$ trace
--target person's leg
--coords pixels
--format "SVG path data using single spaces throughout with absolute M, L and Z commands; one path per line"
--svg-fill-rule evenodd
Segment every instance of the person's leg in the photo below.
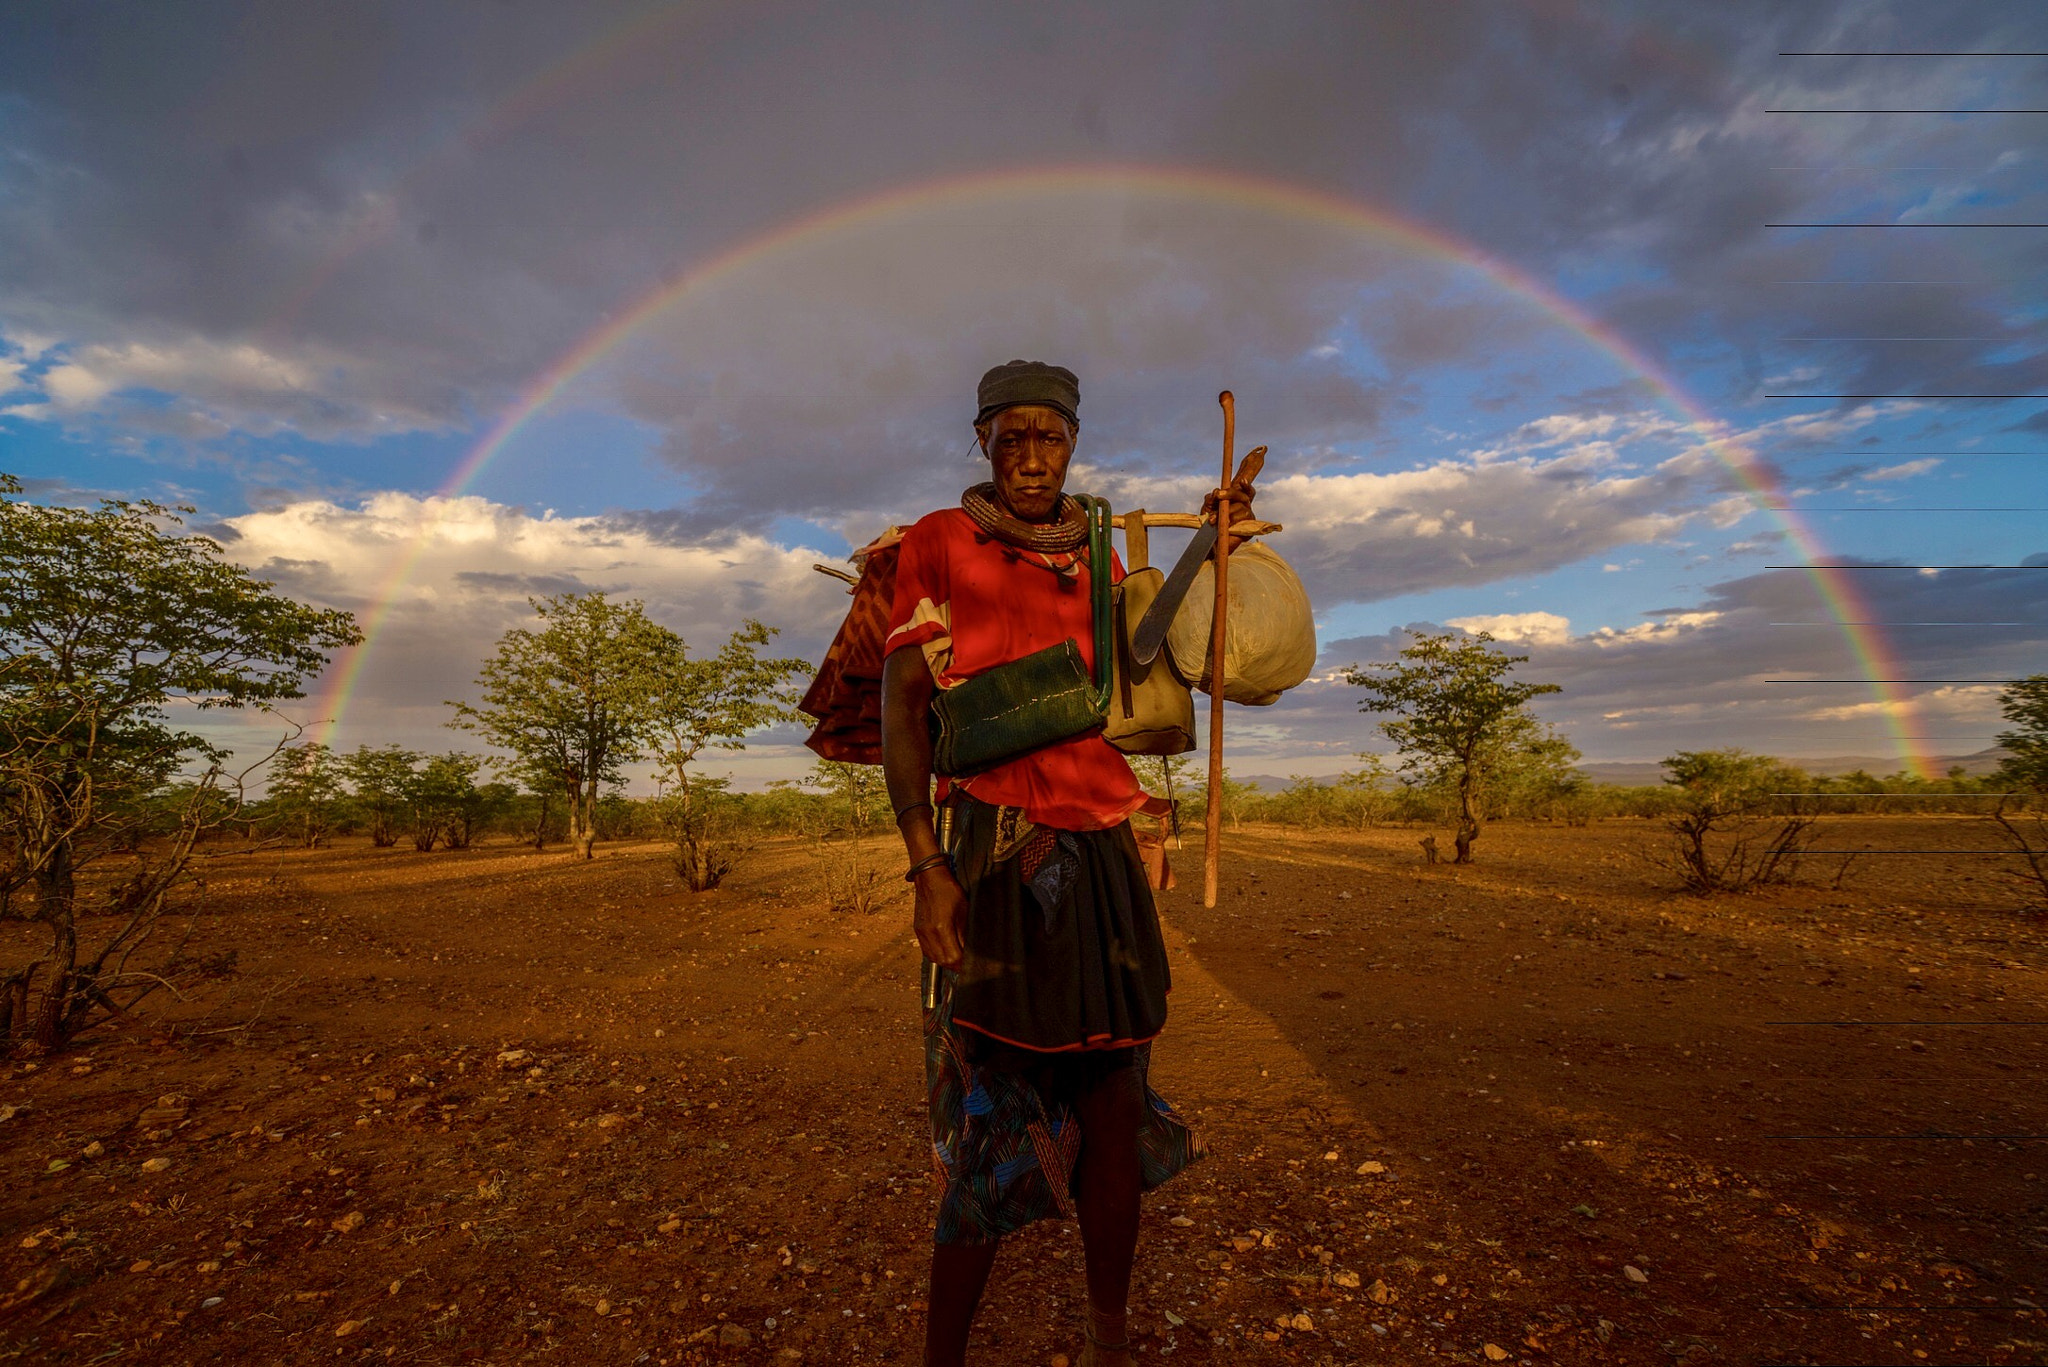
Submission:
M 1074 1096 L 1074 1107 L 1081 1126 L 1082 1145 L 1077 1166 L 1075 1198 L 1084 1244 L 1091 1338 L 1104 1346 L 1126 1343 L 1126 1309 L 1138 1233 L 1141 1174 L 1137 1137 L 1145 1100 L 1137 1070 L 1129 1065 L 1090 1077 Z M 1101 1354 L 1092 1347 L 1083 1362 L 1122 1362 L 1123 1354 Z
M 1000 1243 L 994 1240 L 983 1243 L 934 1244 L 931 1266 L 925 1360 L 926 1367 L 959 1367 L 963 1364 L 973 1320 L 986 1286 Z

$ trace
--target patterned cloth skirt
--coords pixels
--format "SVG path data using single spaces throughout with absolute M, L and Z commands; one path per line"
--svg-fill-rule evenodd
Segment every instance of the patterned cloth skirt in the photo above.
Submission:
M 1203 1154 L 1200 1140 L 1147 1081 L 1151 1040 L 1164 1025 L 1169 977 L 1152 898 L 1128 823 L 1110 831 L 1068 832 L 1030 826 L 1018 813 L 957 794 L 948 804 L 949 843 L 968 902 L 965 960 L 958 974 L 925 964 L 924 1031 L 928 1102 L 936 1177 L 943 1188 L 936 1243 L 987 1243 L 1038 1219 L 1072 1216 L 1071 1178 L 1084 1140 L 1072 1101 L 1117 1068 L 1135 1067 L 1146 1104 L 1138 1139 L 1143 1188 L 1153 1189 Z

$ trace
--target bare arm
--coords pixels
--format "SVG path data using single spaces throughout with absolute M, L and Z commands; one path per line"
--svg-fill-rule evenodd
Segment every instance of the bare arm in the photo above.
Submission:
M 884 667 L 881 718 L 884 774 L 892 808 L 900 813 L 914 804 L 926 804 L 904 814 L 898 824 L 912 866 L 941 851 L 929 803 L 932 773 L 929 707 L 936 688 L 921 650 L 905 647 L 888 655 Z M 958 969 L 964 957 L 962 942 L 966 903 L 964 893 L 948 864 L 938 863 L 920 873 L 915 880 L 915 932 L 926 957 L 946 968 Z

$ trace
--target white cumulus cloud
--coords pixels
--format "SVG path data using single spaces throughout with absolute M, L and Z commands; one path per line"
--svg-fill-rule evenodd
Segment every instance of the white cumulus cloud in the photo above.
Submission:
M 745 533 L 680 541 L 605 517 L 544 517 L 478 497 L 442 498 L 383 492 L 355 506 L 311 499 L 232 518 L 211 531 L 224 543 L 227 555 L 297 599 L 350 609 L 372 634 L 349 697 L 335 697 L 335 683 L 356 663 L 344 655 L 289 713 L 303 722 L 323 722 L 340 710 L 339 745 L 396 742 L 427 749 L 450 749 L 466 742 L 444 727 L 450 713 L 444 701 L 470 697 L 476 671 L 504 630 L 533 621 L 529 597 L 603 589 L 616 599 L 640 599 L 653 618 L 681 632 L 693 650 L 712 651 L 747 617 L 780 629 L 776 652 L 816 659 L 846 610 L 845 586 L 810 569 L 835 556 Z
M 1467 616 L 1449 619 L 1448 624 L 1472 633 L 1485 632 L 1500 640 L 1551 645 L 1564 644 L 1571 639 L 1569 618 L 1546 611 L 1534 611 L 1520 613 Z

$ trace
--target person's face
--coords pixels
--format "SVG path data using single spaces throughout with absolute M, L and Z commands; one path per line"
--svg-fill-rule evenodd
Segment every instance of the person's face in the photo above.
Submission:
M 992 417 L 982 437 L 983 448 L 991 462 L 994 482 L 1001 502 L 1026 522 L 1051 520 L 1058 507 L 1067 470 L 1074 448 L 1074 434 L 1064 416 L 1048 406 L 1024 405 L 1005 409 Z

